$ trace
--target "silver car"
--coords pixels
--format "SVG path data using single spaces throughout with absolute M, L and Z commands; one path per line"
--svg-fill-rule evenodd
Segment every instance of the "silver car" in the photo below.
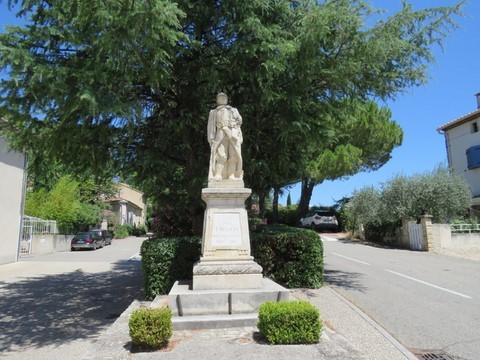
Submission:
M 71 241 L 71 252 L 80 249 L 91 249 L 95 250 L 100 247 L 105 247 L 105 240 L 101 236 L 97 235 L 93 232 L 83 232 L 75 234 Z

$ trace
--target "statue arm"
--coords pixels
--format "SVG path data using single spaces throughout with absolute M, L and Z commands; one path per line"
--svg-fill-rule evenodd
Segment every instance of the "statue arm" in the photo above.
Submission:
M 213 144 L 211 143 L 215 140 L 216 134 L 216 129 L 215 118 L 214 114 L 215 110 L 211 110 L 209 114 L 207 130 L 207 137 L 209 144 Z
M 242 121 L 243 121 L 241 116 L 236 108 L 232 108 L 233 112 L 233 116 L 236 121 L 240 127 L 241 124 L 242 126 Z

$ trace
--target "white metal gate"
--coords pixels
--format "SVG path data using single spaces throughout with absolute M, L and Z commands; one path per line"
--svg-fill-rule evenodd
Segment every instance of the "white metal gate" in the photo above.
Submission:
M 55 220 L 45 220 L 24 215 L 22 221 L 22 234 L 20 243 L 20 247 L 19 251 L 20 255 L 26 255 L 31 254 L 32 248 L 32 241 L 33 235 L 40 234 L 54 234 L 58 233 L 57 229 L 57 225 Z
M 22 237 L 20 243 L 20 255 L 26 255 L 31 254 L 31 249 L 32 243 L 31 245 L 33 234 L 33 226 L 29 225 L 23 225 L 22 233 Z
M 410 245 L 410 249 L 413 250 L 417 250 L 421 251 L 425 250 L 424 247 L 424 243 L 422 226 L 421 224 L 417 224 L 412 222 L 413 223 L 408 223 L 408 230 Z

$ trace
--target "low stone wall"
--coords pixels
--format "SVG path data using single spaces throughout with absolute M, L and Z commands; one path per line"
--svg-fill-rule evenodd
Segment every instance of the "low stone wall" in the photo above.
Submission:
M 67 251 L 70 249 L 70 242 L 74 235 L 45 234 L 39 235 L 33 235 L 32 239 L 32 243 L 31 254 L 35 254 L 38 255 L 56 252 Z
M 450 247 L 454 249 L 458 249 L 475 248 L 480 249 L 480 233 L 451 233 L 451 238 L 449 243 L 444 243 L 444 247 Z
M 471 249 L 475 249 L 480 250 L 480 233 L 451 233 L 450 229 L 450 225 L 446 224 L 433 224 L 433 235 L 436 249 L 464 249 L 462 250 Z

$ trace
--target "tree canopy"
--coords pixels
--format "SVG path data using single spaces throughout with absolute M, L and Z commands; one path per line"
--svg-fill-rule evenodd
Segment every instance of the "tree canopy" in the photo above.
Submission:
M 353 196 L 346 205 L 347 221 L 349 229 L 353 232 L 358 230 L 358 226 L 362 225 L 366 228 L 370 226 L 381 227 L 397 226 L 403 217 L 415 219 L 422 215 L 432 215 L 435 223 L 450 223 L 454 220 L 462 218 L 467 215 L 471 200 L 471 196 L 469 186 L 463 177 L 455 175 L 447 168 L 440 166 L 431 171 L 421 174 L 416 174 L 409 177 L 402 175 L 397 175 L 388 181 L 380 185 L 379 189 L 369 186 L 355 192 Z
M 216 92 L 223 91 L 229 95 L 231 104 L 239 108 L 243 118 L 245 183 L 258 194 L 305 179 L 315 182 L 377 167 L 386 161 L 392 148 L 402 142 L 398 127 L 382 120 L 376 123 L 391 129 L 391 134 L 384 148 L 378 144 L 364 147 L 365 137 L 358 143 L 352 113 L 374 113 L 372 119 L 387 119 L 387 115 L 370 103 L 375 100 L 391 99 L 412 86 L 423 84 L 427 78 L 427 65 L 433 61 L 431 46 L 441 41 L 455 24 L 451 18 L 460 11 L 460 5 L 415 11 L 406 1 L 398 13 L 383 18 L 364 0 L 291 1 L 283 0 L 214 1 L 119 0 L 8 0 L 10 6 L 19 5 L 18 15 L 28 20 L 25 26 L 11 26 L 0 37 L 0 68 L 9 74 L 0 84 L 0 115 L 4 120 L 1 130 L 16 148 L 36 149 L 44 158 L 64 162 L 75 172 L 105 169 L 136 184 L 161 206 L 174 204 L 179 216 L 189 213 L 195 232 L 202 223 L 201 188 L 206 185 L 209 154 L 206 132 L 208 110 L 214 106 Z M 363 117 L 365 132 L 371 125 L 368 116 Z
M 298 209 L 298 217 L 302 218 L 306 214 L 314 186 L 321 183 L 325 180 L 333 180 L 355 174 L 361 171 L 374 171 L 387 162 L 394 147 L 398 146 L 402 143 L 403 131 L 397 123 L 391 120 L 391 112 L 386 108 L 380 108 L 376 103 L 369 101 L 364 103 L 360 102 L 342 101 L 339 112 L 334 112 L 332 116 L 326 115 L 324 120 L 332 124 L 330 140 L 311 147 L 311 158 L 302 176 L 302 190 L 300 202 Z
M 115 192 L 116 186 L 111 180 L 108 188 L 100 186 L 90 179 L 85 179 L 81 182 L 77 181 L 70 175 L 63 175 L 57 180 L 55 180 L 51 189 L 41 186 L 36 189 L 31 188 L 27 189 L 24 213 L 27 215 L 52 220 L 56 220 L 59 228 L 62 233 L 73 233 L 77 231 L 84 231 L 95 225 L 99 225 L 103 219 L 105 211 L 109 206 L 100 199 L 111 196 Z

